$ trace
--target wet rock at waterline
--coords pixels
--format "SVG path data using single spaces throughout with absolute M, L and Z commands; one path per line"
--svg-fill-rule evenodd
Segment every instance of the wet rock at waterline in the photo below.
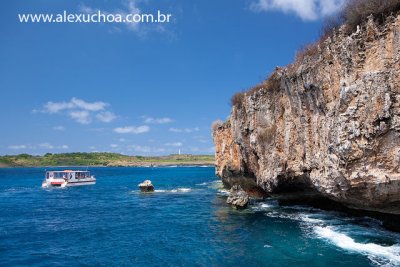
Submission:
M 141 183 L 138 185 L 140 189 L 141 192 L 154 192 L 154 187 L 150 180 L 145 180 L 145 181 Z
M 232 186 L 229 196 L 227 199 L 227 203 L 229 204 L 236 209 L 243 209 L 247 207 L 249 202 L 249 197 L 247 193 L 243 190 L 241 186 L 236 184 L 237 185 Z

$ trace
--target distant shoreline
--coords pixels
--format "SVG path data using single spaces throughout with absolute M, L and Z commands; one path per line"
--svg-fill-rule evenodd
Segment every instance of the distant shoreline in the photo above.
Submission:
M 121 165 L 61 165 L 63 166 L 57 165 L 39 165 L 33 166 L 35 165 L 31 165 L 21 166 L 23 165 L 15 166 L 5 166 L 1 164 L 0 165 L 0 169 L 3 168 L 57 168 L 91 168 L 93 167 L 98 168 L 117 167 L 115 168 L 134 167 L 152 168 L 163 167 L 215 167 L 215 163 L 206 163 L 202 164 L 198 163 L 199 164 L 191 163 L 190 164 L 180 163 L 178 164 L 173 163 L 169 164 L 159 164 L 147 165 L 143 164 Z
M 52 154 L 49 153 L 42 156 L 37 156 L 25 154 L 0 156 L 0 168 L 27 167 L 52 167 L 56 168 L 87 167 L 164 167 L 179 166 L 183 167 L 188 166 L 208 166 L 212 167 L 215 166 L 214 155 L 193 155 L 189 154 L 179 155 L 157 156 L 130 156 L 114 153 L 96 152 L 94 153 L 74 153 Z

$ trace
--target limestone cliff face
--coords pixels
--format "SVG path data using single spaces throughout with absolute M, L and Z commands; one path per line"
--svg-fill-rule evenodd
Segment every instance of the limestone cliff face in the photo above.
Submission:
M 383 26 L 376 25 L 372 18 L 356 32 L 349 36 L 339 31 L 313 48 L 315 53 L 309 53 L 298 63 L 282 68 L 277 68 L 271 78 L 258 87 L 243 94 L 240 104 L 234 105 L 229 121 L 213 132 L 216 149 L 217 173 L 225 183 L 231 185 L 237 182 L 247 184 L 247 188 L 255 186 L 267 192 L 283 192 L 289 188 L 310 188 L 329 198 L 353 208 L 400 214 L 400 15 L 388 17 Z

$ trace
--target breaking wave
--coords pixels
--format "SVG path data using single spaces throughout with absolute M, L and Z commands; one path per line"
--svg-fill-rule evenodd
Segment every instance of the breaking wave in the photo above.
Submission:
M 314 231 L 319 237 L 327 240 L 333 244 L 343 249 L 364 254 L 374 263 L 379 265 L 390 266 L 400 266 L 400 247 L 398 244 L 390 246 L 385 246 L 373 243 L 361 243 L 354 240 L 354 239 L 343 233 L 338 232 L 332 229 L 333 228 L 328 226 L 324 227 L 320 226 L 315 226 Z
M 185 193 L 190 192 L 193 190 L 190 188 L 177 188 L 175 189 L 160 189 L 154 190 L 154 192 L 159 193 Z
M 344 216 L 338 212 L 321 210 L 307 206 L 279 206 L 278 202 L 273 200 L 267 200 L 267 201 L 254 204 L 251 208 L 254 212 L 264 212 L 267 217 L 293 220 L 299 222 L 306 235 L 318 238 L 350 253 L 358 253 L 366 256 L 374 265 L 391 267 L 392 266 L 400 266 L 400 234 L 384 230 L 381 226 L 381 222 L 377 220 L 367 217 L 357 218 Z M 387 241 L 382 242 L 383 239 Z

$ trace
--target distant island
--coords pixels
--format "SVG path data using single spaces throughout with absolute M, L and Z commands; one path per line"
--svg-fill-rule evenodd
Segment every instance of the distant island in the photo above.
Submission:
M 214 155 L 198 155 L 184 154 L 180 155 L 176 154 L 165 156 L 130 156 L 116 153 L 100 152 L 93 152 L 91 153 L 64 153 L 56 154 L 48 153 L 42 156 L 25 154 L 0 156 L 0 167 L 33 167 L 56 166 L 122 166 L 147 166 L 194 165 L 214 165 Z

